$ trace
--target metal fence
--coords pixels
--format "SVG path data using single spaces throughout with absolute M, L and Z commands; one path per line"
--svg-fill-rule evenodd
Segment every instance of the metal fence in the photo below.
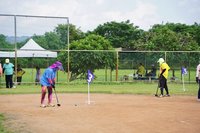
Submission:
M 76 63 L 78 59 L 83 65 L 84 63 L 81 57 L 85 52 L 93 54 L 105 55 L 105 53 L 114 53 L 115 57 L 107 57 L 112 58 L 115 64 L 114 70 L 107 66 L 102 66 L 101 68 L 95 69 L 94 74 L 96 77 L 93 82 L 141 82 L 151 82 L 156 80 L 152 80 L 147 77 L 142 80 L 134 79 L 134 74 L 136 73 L 139 63 L 143 64 L 147 74 L 151 69 L 151 65 L 154 64 L 156 68 L 156 75 L 155 79 L 159 76 L 159 66 L 157 62 L 160 57 L 164 58 L 170 67 L 168 82 L 169 81 L 181 83 L 183 77 L 186 83 L 194 83 L 196 74 L 196 67 L 199 63 L 200 52 L 194 51 L 114 51 L 110 51 L 103 50 L 105 51 L 91 50 L 93 51 L 85 50 L 72 50 L 68 52 L 68 50 L 63 50 L 58 52 L 58 58 L 17 58 L 10 58 L 10 61 L 14 63 L 17 59 L 17 64 L 20 64 L 26 72 L 23 76 L 22 83 L 34 83 L 35 79 L 36 70 L 35 69 L 36 66 L 40 66 L 41 70 L 41 73 L 43 73 L 45 68 L 46 68 L 50 65 L 55 61 L 59 59 L 62 63 L 67 73 L 58 72 L 57 78 L 57 82 L 61 83 L 78 82 L 86 82 L 86 77 L 81 79 L 79 78 L 72 81 L 68 80 L 70 79 L 71 70 L 75 61 Z M 181 72 L 181 66 L 187 68 L 188 73 L 182 77 Z M 78 53 L 79 52 L 78 58 L 71 58 Z M 3 65 L 5 58 L 0 58 Z M 4 78 L 2 77 L 1 81 L 4 82 Z M 86 60 L 95 60 L 89 58 Z M 67 57 L 69 52 L 69 58 Z M 92 61 L 90 62 L 96 62 Z
M 1 25 L 0 34 L 13 34 L 14 40 L 15 49 L 9 51 L 15 52 L 15 57 L 9 59 L 15 66 L 15 74 L 17 71 L 17 66 L 19 63 L 26 72 L 23 76 L 22 82 L 27 83 L 34 83 L 35 75 L 36 74 L 35 67 L 40 66 L 42 73 L 46 67 L 47 67 L 55 61 L 59 59 L 63 64 L 67 73 L 58 72 L 58 82 L 62 83 L 75 82 L 86 82 L 86 78 L 81 79 L 77 79 L 70 81 L 71 70 L 73 69 L 73 63 L 79 60 L 83 65 L 85 61 L 82 61 L 82 54 L 86 52 L 97 53 L 95 54 L 105 55 L 109 53 L 115 56 L 110 56 L 108 55 L 100 60 L 105 60 L 111 57 L 115 65 L 114 68 L 107 66 L 103 66 L 101 63 L 101 68 L 95 69 L 94 74 L 96 75 L 95 82 L 126 82 L 145 81 L 149 82 L 150 81 L 149 77 L 144 80 L 134 80 L 134 74 L 136 73 L 139 63 L 143 64 L 145 68 L 147 74 L 150 70 L 153 63 L 156 67 L 157 71 L 157 76 L 159 72 L 159 67 L 157 61 L 160 57 L 164 58 L 171 68 L 171 70 L 169 73 L 169 80 L 175 82 L 182 82 L 181 67 L 186 67 L 189 73 L 184 77 L 186 82 L 191 83 L 195 81 L 195 72 L 196 67 L 199 63 L 200 51 L 131 51 L 111 50 L 69 50 L 69 17 L 40 16 L 20 15 L 0 14 L 2 27 Z M 58 51 L 47 49 L 58 53 L 58 58 L 39 58 L 35 57 L 23 58 L 19 58 L 17 52 L 17 36 L 24 35 L 44 34 L 44 32 L 53 30 L 48 28 L 46 30 L 47 22 L 50 23 L 49 19 L 63 19 L 68 26 L 67 37 L 67 45 L 66 43 L 67 50 L 56 50 Z M 3 65 L 5 58 L 0 53 L 0 60 Z M 42 25 L 39 26 L 34 23 L 36 19 L 40 21 Z M 99 60 L 94 58 L 89 58 L 86 60 Z M 3 25 L 3 20 L 6 20 L 6 25 Z M 4 82 L 4 78 L 2 76 L 0 81 Z M 75 57 L 77 53 L 78 51 L 79 55 Z M 55 27 L 56 25 L 50 26 Z M 0 48 L 1 52 L 3 50 Z M 1 32 L 5 31 L 5 33 Z

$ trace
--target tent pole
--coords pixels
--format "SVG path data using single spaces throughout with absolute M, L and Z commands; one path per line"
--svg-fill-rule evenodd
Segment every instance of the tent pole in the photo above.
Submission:
M 16 22 L 16 15 L 14 15 L 14 31 L 15 37 L 14 41 L 15 47 L 15 73 L 17 76 L 17 40 L 16 42 L 17 35 Z M 16 81 L 17 83 L 17 78 L 14 78 L 14 82 L 16 86 L 17 84 Z
M 69 83 L 70 75 L 70 64 L 69 61 L 70 61 L 69 57 L 70 59 L 69 54 L 69 19 L 67 17 L 67 43 L 68 47 L 67 45 L 68 49 L 68 62 L 67 66 L 68 70 L 67 69 L 68 73 L 67 76 L 68 74 L 67 78 L 67 82 Z

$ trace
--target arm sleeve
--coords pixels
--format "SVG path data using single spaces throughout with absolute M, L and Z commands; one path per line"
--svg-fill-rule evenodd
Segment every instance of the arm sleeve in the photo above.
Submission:
M 196 69 L 196 77 L 198 77 L 200 68 L 200 65 L 198 65 Z
M 163 69 L 160 75 L 162 75 L 166 70 L 167 69 Z

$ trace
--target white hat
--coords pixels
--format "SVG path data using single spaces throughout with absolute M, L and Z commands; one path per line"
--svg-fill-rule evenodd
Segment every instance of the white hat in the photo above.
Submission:
M 5 63 L 9 63 L 9 59 L 7 59 L 6 58 Z
M 159 58 L 158 63 L 161 64 L 165 61 L 164 60 L 163 58 Z

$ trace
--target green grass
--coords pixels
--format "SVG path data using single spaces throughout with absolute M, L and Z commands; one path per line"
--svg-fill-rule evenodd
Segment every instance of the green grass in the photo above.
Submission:
M 150 83 L 146 82 L 147 83 L 141 82 L 122 82 L 102 83 L 95 83 L 95 82 L 90 84 L 90 92 L 93 93 L 97 93 L 116 94 L 133 94 L 146 95 L 150 95 L 154 94 L 157 88 L 157 83 L 155 82 Z M 0 91 L 0 95 L 3 94 L 37 94 L 41 93 L 41 88 L 38 84 L 38 86 L 31 84 L 33 85 L 24 84 L 26 85 L 21 84 L 23 85 L 18 85 L 15 89 L 11 89 L 1 88 Z M 190 95 L 197 96 L 198 86 L 197 84 L 185 84 L 186 91 L 183 91 L 183 86 L 184 85 L 175 83 L 170 82 L 168 85 L 170 93 L 170 94 L 175 95 Z M 88 87 L 87 83 L 70 83 L 68 84 L 58 84 L 56 85 L 56 89 L 58 93 L 87 93 L 88 89 Z
M 4 128 L 3 123 L 5 120 L 5 118 L 3 114 L 0 114 L 0 133 L 10 133 Z
M 98 69 L 100 70 L 95 70 L 94 75 L 96 76 L 95 81 L 99 82 L 103 82 L 108 81 L 108 82 L 112 81 L 115 82 L 116 80 L 116 71 L 112 71 L 112 74 L 111 72 L 108 68 L 107 72 L 105 69 Z M 26 72 L 23 76 L 22 78 L 22 82 L 27 83 L 33 83 L 35 80 L 36 70 L 34 69 L 29 68 L 23 70 L 27 71 Z M 119 69 L 118 74 L 118 81 L 121 81 L 124 75 L 132 75 L 137 70 L 129 69 Z M 195 70 L 191 70 L 189 74 L 185 75 L 184 78 L 185 82 L 191 81 L 192 82 L 196 81 L 195 80 L 195 76 L 196 72 Z M 57 81 L 61 83 L 66 83 L 67 81 L 67 75 L 69 74 L 58 71 Z M 175 76 L 177 77 L 179 82 L 181 82 L 181 72 L 180 70 L 176 70 L 175 72 Z M 76 79 L 78 80 L 74 81 L 72 82 L 85 82 L 85 80 Z M 169 71 L 169 78 L 168 78 L 169 80 L 171 76 L 172 78 L 172 71 Z M 4 82 L 5 82 L 5 78 L 3 77 L 1 77 L 1 81 Z M 133 81 L 133 78 L 129 77 L 129 81 Z M 41 69 L 41 73 L 45 72 L 44 71 L 44 69 Z M 159 71 L 157 69 L 157 75 Z M 16 75 L 12 76 L 15 77 L 15 76 Z

